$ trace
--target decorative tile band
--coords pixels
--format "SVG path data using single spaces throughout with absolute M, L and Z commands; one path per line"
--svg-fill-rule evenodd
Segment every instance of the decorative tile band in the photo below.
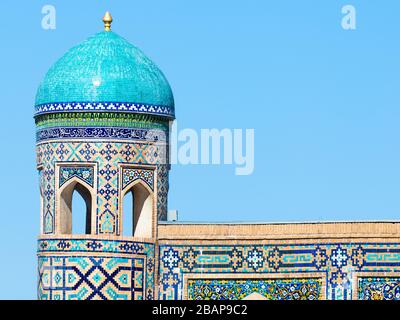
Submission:
M 155 171 L 146 169 L 128 168 L 123 168 L 122 175 L 122 187 L 123 191 L 130 183 L 139 179 L 145 182 L 151 189 L 152 190 L 154 190 L 154 172 Z
M 92 187 L 93 187 L 94 177 L 94 168 L 91 166 L 87 166 L 83 167 L 81 166 L 77 167 L 73 166 L 69 166 L 65 167 L 60 167 L 59 176 L 59 187 L 60 187 L 68 181 L 74 177 L 76 177 L 81 180 L 85 182 Z
M 87 127 L 63 127 L 59 128 L 50 128 L 38 130 L 36 134 L 36 138 L 37 142 L 48 140 L 67 139 L 100 139 L 109 138 L 123 140 L 130 140 L 159 141 L 166 141 L 166 134 L 163 130 L 155 129 L 143 129 L 121 128 Z
M 66 252 L 74 253 L 79 252 L 86 253 L 90 252 L 95 253 L 110 253 L 133 254 L 147 254 L 154 255 L 154 244 L 152 243 L 131 241 L 119 240 L 107 240 L 91 238 L 77 239 L 58 239 L 53 238 L 49 239 L 38 239 L 38 253 L 68 253 Z
M 102 112 L 66 112 L 64 113 L 50 113 L 37 116 L 35 120 L 37 130 L 48 128 L 61 127 L 120 127 L 136 129 L 159 129 L 168 132 L 169 128 L 169 121 L 158 116 L 142 114 L 130 113 Z
M 114 112 L 128 112 L 150 114 L 164 116 L 170 118 L 174 118 L 174 107 L 165 106 L 149 105 L 137 103 L 109 102 L 73 102 L 65 103 L 59 102 L 61 103 L 50 103 L 38 105 L 35 106 L 35 116 L 46 113 L 63 112 L 101 111 Z
M 244 280 L 238 279 L 231 279 L 227 280 L 219 279 L 206 280 L 200 279 L 192 280 L 188 280 L 188 300 L 241 300 L 255 293 L 263 299 L 270 300 L 318 300 L 322 298 L 322 283 L 321 279 L 312 278 L 302 279 L 292 279 L 264 279 L 258 280 L 248 279 Z

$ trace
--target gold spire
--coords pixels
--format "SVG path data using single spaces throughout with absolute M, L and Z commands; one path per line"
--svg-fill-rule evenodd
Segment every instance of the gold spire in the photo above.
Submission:
M 107 31 L 111 31 L 111 24 L 113 20 L 113 19 L 109 11 L 107 11 L 104 16 L 102 20 L 103 20 L 104 24 L 104 30 Z

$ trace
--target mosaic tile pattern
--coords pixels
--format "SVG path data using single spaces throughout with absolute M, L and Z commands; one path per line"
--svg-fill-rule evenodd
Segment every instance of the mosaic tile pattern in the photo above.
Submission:
M 150 188 L 152 190 L 154 190 L 154 174 L 153 170 L 142 169 L 134 168 L 123 168 L 122 171 L 122 188 L 123 190 L 129 185 L 133 182 L 137 180 L 141 180 L 147 184 Z
M 160 268 L 160 284 L 159 299 L 183 299 L 183 275 L 188 274 L 227 274 L 240 276 L 244 274 L 251 275 L 257 278 L 257 274 L 285 274 L 289 275 L 301 273 L 322 273 L 326 275 L 326 298 L 332 300 L 345 300 L 352 299 L 352 286 L 355 276 L 359 272 L 400 272 L 400 245 L 396 243 L 345 243 L 311 244 L 287 244 L 283 243 L 271 245 L 256 244 L 250 245 L 239 244 L 233 245 L 197 245 L 196 243 L 184 245 L 163 244 L 159 246 Z
M 363 300 L 400 300 L 400 278 L 378 277 L 370 277 L 366 278 L 360 278 L 358 282 L 358 299 Z
M 208 280 L 188 280 L 188 300 L 240 300 L 248 296 L 253 293 L 258 293 L 268 300 L 317 300 L 321 298 L 322 283 L 320 279 L 273 279 L 253 280 L 249 279 L 243 280 L 238 279 L 222 280 L 218 279 Z
M 90 256 L 80 256 L 76 257 L 66 256 L 59 256 L 55 257 L 39 257 L 39 299 L 44 300 L 143 300 L 143 268 L 144 260 L 140 258 L 127 258 L 115 257 L 109 258 Z
M 154 244 L 128 241 L 120 241 L 89 239 L 43 239 L 38 242 L 38 262 L 39 274 L 38 295 L 39 299 L 64 300 L 91 300 L 95 299 L 108 300 L 141 300 L 154 298 Z
M 93 166 L 84 166 L 64 167 L 64 166 L 59 168 L 59 187 L 60 187 L 66 183 L 66 182 L 75 177 L 81 180 L 86 183 L 92 187 L 93 187 L 94 179 L 94 170 Z

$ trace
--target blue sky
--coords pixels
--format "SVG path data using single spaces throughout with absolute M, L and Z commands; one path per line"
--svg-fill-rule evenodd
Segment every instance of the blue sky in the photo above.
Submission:
M 185 0 L 155 1 L 62 1 L 8 1 L 2 4 L 0 66 L 0 90 L 2 117 L 0 129 L 2 144 L 0 163 L 3 169 L 0 190 L 2 197 L 0 232 L 1 249 L 0 280 L 0 298 L 36 298 L 36 240 L 39 230 L 39 198 L 37 173 L 35 169 L 33 103 L 38 84 L 51 64 L 72 46 L 102 29 L 101 16 L 109 9 L 114 17 L 113 30 L 143 50 L 165 73 L 174 91 L 178 128 L 255 128 L 255 172 L 249 176 L 234 176 L 234 166 L 173 166 L 170 176 L 169 208 L 179 210 L 180 220 L 223 221 L 398 220 L 400 212 L 400 108 L 400 26 L 398 1 L 335 1 L 288 0 L 274 1 L 189 1 Z M 41 9 L 44 4 L 53 4 L 57 11 L 57 29 L 49 31 L 41 29 Z M 344 30 L 341 26 L 341 7 L 347 4 L 354 5 L 357 11 L 357 30 Z

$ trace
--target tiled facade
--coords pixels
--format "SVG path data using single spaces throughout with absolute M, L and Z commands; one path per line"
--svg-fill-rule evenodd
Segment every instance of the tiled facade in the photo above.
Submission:
M 263 278 L 269 281 L 284 280 L 297 288 L 299 279 L 313 288 L 319 294 L 309 294 L 309 290 L 305 289 L 304 295 L 298 298 L 345 300 L 378 297 L 377 291 L 381 292 L 380 298 L 400 299 L 400 294 L 398 293 L 400 282 L 398 277 L 390 277 L 386 275 L 400 273 L 400 248 L 399 243 L 358 243 L 346 242 L 344 238 L 342 242 L 328 243 L 321 242 L 288 244 L 284 242 L 270 243 L 266 244 L 259 241 L 245 244 L 237 243 L 233 245 L 226 241 L 222 244 L 205 245 L 194 242 L 186 245 L 160 245 L 160 299 L 179 299 L 204 296 L 208 298 L 225 299 L 224 295 L 219 295 L 210 293 L 194 295 L 189 283 L 195 279 L 213 281 L 214 290 L 220 283 L 220 290 L 229 287 L 235 291 L 235 285 L 230 286 L 232 279 L 241 280 L 245 277 L 261 284 Z M 246 289 L 252 292 L 258 292 L 271 299 L 294 299 L 292 295 L 283 296 L 278 289 L 267 293 L 260 287 L 258 291 L 254 287 Z M 242 297 L 230 292 L 228 296 Z M 370 274 L 381 274 L 371 279 Z M 384 288 L 390 291 L 385 296 Z
M 107 239 L 88 236 L 77 237 L 62 236 L 41 237 L 38 244 L 39 264 L 39 288 L 38 295 L 40 299 L 157 299 L 163 300 L 198 299 L 225 300 L 230 299 L 244 299 L 254 292 L 266 299 L 277 300 L 325 299 L 340 300 L 361 299 L 372 300 L 400 300 L 400 239 L 376 242 L 350 238 L 327 241 L 322 235 L 320 239 L 306 239 L 301 243 L 294 237 L 288 241 L 260 240 L 214 240 L 209 237 L 206 244 L 204 240 L 172 240 L 160 239 L 150 242 L 124 238 Z M 183 231 L 186 225 L 181 225 Z
M 274 300 L 325 299 L 379 299 L 400 300 L 400 223 L 289 224 L 237 225 L 166 223 L 167 211 L 169 160 L 169 125 L 176 115 L 172 92 L 162 72 L 139 50 L 107 28 L 67 52 L 49 71 L 39 88 L 35 105 L 36 149 L 41 201 L 41 229 L 38 245 L 38 299 L 117 299 L 132 300 L 155 299 L 243 299 L 255 297 Z M 72 225 L 72 199 L 74 190 L 85 196 L 86 212 L 86 235 L 75 234 Z M 123 237 L 122 212 L 124 194 L 133 192 L 133 218 L 135 226 L 131 237 Z

